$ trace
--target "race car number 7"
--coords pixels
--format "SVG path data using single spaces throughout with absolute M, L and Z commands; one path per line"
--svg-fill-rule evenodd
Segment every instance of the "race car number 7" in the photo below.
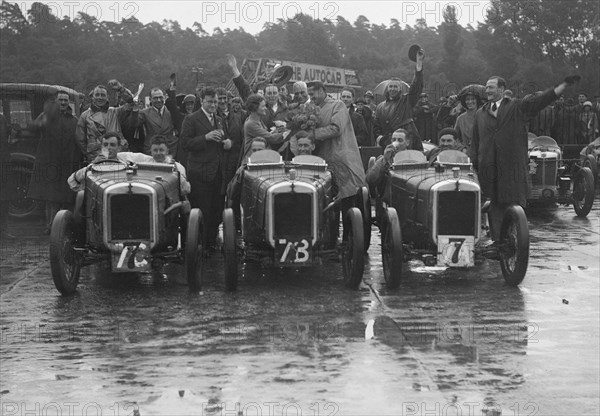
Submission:
M 296 263 L 301 263 L 306 262 L 309 258 L 309 253 L 307 249 L 309 248 L 308 240 L 304 239 L 299 242 L 295 242 L 289 241 L 286 245 L 280 260 L 281 263 L 285 262 L 288 257 L 292 252 L 295 253 L 295 257 L 292 261 Z M 279 239 L 280 244 L 285 244 L 287 240 L 283 239 Z
M 453 244 L 455 249 L 452 258 L 452 263 L 457 263 L 459 259 L 459 254 L 462 246 L 465 240 L 465 238 L 450 238 L 449 241 L 450 244 Z

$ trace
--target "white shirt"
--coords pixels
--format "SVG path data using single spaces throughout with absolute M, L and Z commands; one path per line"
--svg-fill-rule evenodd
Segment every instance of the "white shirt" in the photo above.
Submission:
M 163 113 L 164 115 L 165 106 L 163 105 L 160 110 L 158 109 L 154 106 L 152 106 L 153 109 L 158 112 L 162 119 Z
M 493 111 L 493 104 L 494 104 L 493 102 L 491 106 L 490 104 L 490 114 L 491 114 L 495 117 L 497 117 L 497 114 L 501 103 L 503 99 L 504 98 L 500 98 L 499 100 L 495 102 L 496 106 L 496 111 Z

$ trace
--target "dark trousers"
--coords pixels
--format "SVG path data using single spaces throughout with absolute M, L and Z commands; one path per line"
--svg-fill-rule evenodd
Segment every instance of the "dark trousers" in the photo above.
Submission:
M 341 214 L 343 225 L 343 238 L 344 242 L 347 238 L 348 232 L 348 227 L 350 227 L 350 223 L 345 221 L 345 215 L 349 209 L 357 206 L 356 196 L 351 196 L 349 197 L 343 198 L 340 202 L 339 208 L 335 211 L 338 211 L 337 215 L 338 219 L 341 212 Z
M 242 187 L 243 171 L 242 167 L 237 170 L 235 174 L 231 180 L 228 184 L 226 190 L 226 198 L 228 202 L 228 206 L 232 208 L 234 213 L 236 226 L 236 230 L 241 231 L 241 212 L 240 207 Z
M 511 205 L 517 204 L 515 203 L 500 203 L 496 201 L 492 200 L 491 202 L 489 214 L 488 216 L 491 235 L 493 241 L 499 241 L 500 237 L 501 224 L 505 210 Z
M 189 198 L 192 208 L 200 208 L 204 221 L 204 232 L 203 239 L 205 244 L 210 246 L 215 244 L 219 226 L 222 221 L 222 214 L 224 207 L 224 197 L 221 192 L 222 179 L 220 171 L 212 182 L 201 181 L 196 172 L 190 169 L 188 179 L 191 185 L 191 191 Z

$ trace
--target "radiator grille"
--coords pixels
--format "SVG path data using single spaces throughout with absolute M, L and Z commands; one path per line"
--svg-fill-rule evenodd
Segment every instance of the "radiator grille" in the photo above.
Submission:
M 285 236 L 312 236 L 312 213 L 311 194 L 301 193 L 283 193 L 274 195 L 274 208 L 273 212 L 274 218 L 274 237 Z
M 477 197 L 476 192 L 462 191 L 449 191 L 445 192 L 440 192 L 438 198 L 438 235 L 475 235 L 477 208 L 476 210 Z
M 132 194 L 121 194 L 119 195 L 112 195 L 109 200 L 110 210 L 110 231 L 109 240 L 151 240 L 151 235 L 150 224 L 152 220 L 150 216 L 150 195 Z
M 530 159 L 530 170 L 531 166 L 535 166 L 535 173 L 532 174 L 531 177 L 532 186 L 555 186 L 557 178 L 557 161 L 554 159 L 544 159 L 534 157 Z

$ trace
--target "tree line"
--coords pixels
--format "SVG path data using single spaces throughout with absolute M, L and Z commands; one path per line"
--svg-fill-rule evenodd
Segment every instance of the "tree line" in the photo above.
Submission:
M 191 92 L 196 88 L 197 75 L 191 71 L 195 67 L 204 68 L 200 80 L 225 85 L 231 77 L 224 56 L 228 52 L 240 59 L 263 57 L 355 69 L 365 90 L 374 88 L 379 82 L 394 76 L 410 82 L 414 67 L 407 57 L 408 48 L 416 42 L 426 51 L 425 92 L 436 98 L 450 94 L 470 83 L 484 83 L 489 75 L 503 76 L 517 97 L 557 84 L 566 75 L 576 73 L 583 77 L 578 89 L 592 98 L 600 92 L 599 40 L 600 36 L 600 2 L 593 0 L 492 0 L 485 19 L 475 27 L 459 25 L 455 8 L 449 6 L 444 10 L 442 23 L 436 27 L 428 26 L 424 20 L 402 27 L 397 19 L 391 18 L 389 24 L 374 25 L 364 15 L 351 22 L 339 15 L 335 20 L 318 20 L 302 13 L 290 19 L 267 23 L 258 34 L 252 35 L 240 27 L 236 29 L 216 29 L 209 35 L 198 22 L 185 30 L 176 20 L 166 20 L 144 24 L 132 17 L 118 22 L 102 21 L 82 12 L 72 19 L 53 15 L 51 9 L 43 3 L 33 3 L 29 10 L 21 10 L 18 4 L 2 0 L 0 7 L 0 81 L 5 82 L 25 82 L 61 84 L 83 92 L 114 77 L 136 90 L 139 81 L 149 86 L 167 86 L 170 73 L 178 73 L 178 91 Z

